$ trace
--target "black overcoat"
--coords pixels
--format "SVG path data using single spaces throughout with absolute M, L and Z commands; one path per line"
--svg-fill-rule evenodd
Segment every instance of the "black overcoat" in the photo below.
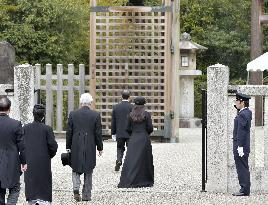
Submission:
M 103 151 L 102 132 L 101 117 L 99 113 L 90 109 L 89 107 L 85 106 L 77 110 L 70 112 L 68 122 L 68 126 L 66 136 L 66 149 L 71 149 L 71 166 L 74 171 L 81 174 L 88 172 L 95 168 L 96 164 L 96 145 L 98 151 Z
M 132 111 L 132 107 L 134 107 L 127 101 L 122 101 L 122 102 L 118 104 L 113 107 L 112 115 L 111 130 L 111 134 L 116 136 L 117 140 L 119 138 L 129 138 L 129 134 L 126 130 L 127 122 L 129 113 Z
M 153 132 L 153 127 L 151 117 L 149 113 L 145 111 L 145 120 L 141 122 L 134 122 L 130 117 L 127 125 L 127 130 L 131 136 L 130 137 L 127 151 L 122 170 L 119 184 L 118 185 L 119 188 L 129 188 L 144 187 L 148 187 L 153 186 L 154 182 L 154 168 L 153 161 L 152 148 L 150 139 L 149 135 Z
M 20 122 L 11 118 L 6 114 L 0 114 L 0 180 L 1 188 L 5 189 L 14 187 L 19 181 L 21 173 L 21 164 L 26 164 L 25 151 L 22 132 L 22 126 Z
M 27 170 L 24 175 L 25 187 L 25 195 L 27 201 L 38 199 L 46 201 L 52 201 L 52 180 L 51 163 L 51 159 L 55 156 L 58 147 L 52 128 L 42 123 L 37 122 L 33 122 L 24 126 L 24 138 L 26 150 L 27 164 Z

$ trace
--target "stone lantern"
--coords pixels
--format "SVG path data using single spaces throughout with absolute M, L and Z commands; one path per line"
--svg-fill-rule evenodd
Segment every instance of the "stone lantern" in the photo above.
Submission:
M 180 44 L 180 67 L 179 65 L 180 71 L 180 128 L 192 128 L 201 126 L 201 120 L 194 117 L 194 78 L 202 74 L 201 70 L 196 70 L 196 54 L 198 50 L 204 50 L 208 48 L 191 41 L 190 33 L 183 33 L 181 37 Z

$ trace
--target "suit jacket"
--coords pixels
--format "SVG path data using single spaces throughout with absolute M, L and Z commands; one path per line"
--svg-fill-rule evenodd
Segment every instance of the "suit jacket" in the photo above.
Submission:
M 5 114 L 0 114 L 0 128 L 1 126 L 0 133 L 0 180 L 1 188 L 11 188 L 15 186 L 19 181 L 21 173 L 21 169 L 20 168 L 21 164 L 26 164 L 25 149 L 23 139 L 23 134 L 21 122 L 18 121 L 11 118 Z
M 244 149 L 244 153 L 249 154 L 250 152 L 250 132 L 252 116 L 252 112 L 247 108 L 246 108 L 242 110 L 241 110 L 235 118 L 234 121 L 233 139 L 234 143 L 234 154 L 238 154 L 237 151 L 237 147 L 243 147 Z
M 116 134 L 116 138 L 129 138 L 129 135 L 127 131 L 126 132 L 128 116 L 131 111 L 133 106 L 128 102 L 126 101 L 122 101 L 122 102 L 118 104 L 113 107 L 112 115 L 111 130 L 111 134 L 114 135 Z
M 83 107 L 75 111 L 73 111 L 69 114 L 68 125 L 66 136 L 66 149 L 71 149 L 71 166 L 74 171 L 81 174 L 89 171 L 95 168 L 96 164 L 96 146 L 98 151 L 103 151 L 102 132 L 101 117 L 99 113 L 90 109 L 89 107 Z

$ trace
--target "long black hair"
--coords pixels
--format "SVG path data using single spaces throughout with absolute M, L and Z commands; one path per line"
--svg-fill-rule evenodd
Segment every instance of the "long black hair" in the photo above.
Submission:
M 133 108 L 131 113 L 130 114 L 130 118 L 135 122 L 142 122 L 145 118 L 145 106 L 143 105 L 137 105 L 135 104 Z

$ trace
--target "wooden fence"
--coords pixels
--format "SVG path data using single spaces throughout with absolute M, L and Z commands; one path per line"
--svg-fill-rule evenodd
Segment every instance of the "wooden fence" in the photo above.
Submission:
M 85 74 L 85 65 L 80 63 L 79 68 L 79 74 L 75 76 L 75 69 L 73 64 L 68 64 L 68 73 L 64 74 L 63 64 L 58 64 L 54 71 L 51 64 L 46 64 L 45 69 L 45 74 L 41 75 L 41 65 L 36 63 L 35 68 L 35 90 L 40 89 L 42 96 L 45 96 L 46 116 L 46 124 L 51 126 L 58 132 L 63 131 L 63 123 L 66 123 L 67 115 L 73 110 L 78 107 L 79 101 L 79 96 L 86 91 L 86 84 L 89 80 L 89 76 Z M 65 103 L 63 94 L 67 91 L 67 98 Z M 64 105 L 67 105 L 67 110 L 64 116 Z M 56 70 L 56 74 L 52 73 Z M 75 106 L 75 102 L 77 102 L 77 106 Z

